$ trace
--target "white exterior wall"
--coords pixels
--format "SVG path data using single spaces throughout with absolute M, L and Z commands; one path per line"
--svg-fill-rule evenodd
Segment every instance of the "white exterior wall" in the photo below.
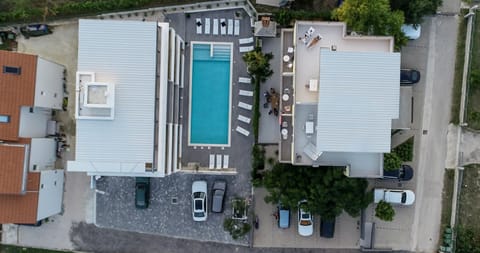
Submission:
M 21 108 L 20 116 L 19 137 L 28 138 L 44 138 L 47 134 L 47 128 L 48 120 L 51 119 L 51 109 L 41 108 L 33 108 L 33 112 L 30 112 L 30 107 L 25 107 L 25 106 Z
M 40 107 L 58 109 L 62 109 L 63 95 L 63 90 L 64 66 L 55 63 L 41 58 L 37 56 L 37 66 L 35 86 L 35 93 L 34 104 L 36 107 Z
M 62 209 L 62 204 L 64 188 L 64 170 L 49 170 L 47 171 L 42 171 L 41 173 L 38 205 L 37 216 L 37 221 L 41 220 L 56 214 L 60 213 Z
M 160 52 L 161 58 L 156 60 L 158 60 L 159 72 L 159 78 L 160 88 L 159 95 L 160 93 L 159 102 L 159 111 L 157 112 L 159 121 L 158 138 L 157 142 L 158 144 L 158 158 L 157 163 L 158 173 L 165 177 L 166 155 L 165 149 L 167 148 L 166 141 L 167 143 L 166 133 L 167 101 L 168 71 L 169 57 L 168 59 L 169 49 L 169 23 L 158 23 L 158 27 L 160 28 L 161 36 L 160 35 L 161 40 L 157 44 L 161 45 Z
M 54 169 L 54 166 L 56 158 L 56 141 L 52 138 L 32 138 L 31 141 L 30 150 L 29 171 L 41 171 Z M 36 170 L 33 170 L 34 166 L 36 166 Z

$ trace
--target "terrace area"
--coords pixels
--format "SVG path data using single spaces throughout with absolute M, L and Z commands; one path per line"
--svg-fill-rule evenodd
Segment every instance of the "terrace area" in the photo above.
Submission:
M 398 86 L 399 54 L 393 52 L 393 39 L 389 37 L 346 35 L 346 24 L 329 22 L 305 22 L 301 21 L 296 23 L 295 28 L 281 30 L 281 84 L 280 91 L 282 91 L 280 104 L 281 112 L 281 139 L 279 143 L 280 161 L 294 164 L 319 166 L 323 165 L 350 166 L 356 168 L 352 175 L 361 176 L 376 175 L 380 173 L 382 153 L 388 151 L 385 147 L 390 144 L 389 135 L 391 120 L 398 117 L 399 90 Z M 369 105 L 370 97 L 379 95 L 388 97 L 385 108 Z M 359 148 L 367 137 L 375 139 L 375 144 L 363 150 Z M 371 69 L 379 69 L 377 74 L 367 75 Z M 354 64 L 352 68 L 344 68 L 348 64 Z M 380 94 L 371 95 L 373 90 Z

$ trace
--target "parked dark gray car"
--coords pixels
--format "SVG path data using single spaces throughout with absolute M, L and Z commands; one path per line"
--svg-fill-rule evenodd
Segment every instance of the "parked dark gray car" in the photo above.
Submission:
M 149 204 L 150 196 L 150 178 L 146 177 L 138 177 L 136 178 L 135 191 L 135 204 L 136 208 L 143 209 L 144 209 L 148 208 Z
M 327 220 L 323 218 L 321 218 L 320 227 L 320 237 L 328 238 L 332 238 L 334 237 L 335 225 L 335 218 L 332 220 Z
M 418 70 L 410 69 L 401 69 L 400 72 L 400 85 L 403 86 L 409 86 L 419 82 L 420 78 L 420 73 Z
M 408 181 L 412 179 L 413 177 L 414 172 L 412 167 L 408 165 L 403 165 L 398 169 L 389 171 L 385 170 L 384 171 L 383 179 L 397 179 L 400 181 Z
M 227 187 L 226 181 L 222 180 L 216 180 L 213 185 L 212 194 L 212 212 L 216 213 L 220 213 L 223 212 L 223 207 L 224 199 L 226 191 L 226 185 Z

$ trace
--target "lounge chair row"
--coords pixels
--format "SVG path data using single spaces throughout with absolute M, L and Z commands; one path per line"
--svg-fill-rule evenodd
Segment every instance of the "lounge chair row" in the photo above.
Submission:
M 205 35 L 209 35 L 211 31 L 209 30 L 212 28 L 212 35 L 219 35 L 219 30 L 221 35 L 229 35 L 240 36 L 240 20 L 227 19 L 223 18 L 220 19 L 216 18 L 213 19 L 213 25 L 212 27 L 210 17 L 205 19 L 203 23 L 201 18 L 196 18 L 196 33 L 201 35 L 203 31 Z
M 238 82 L 240 83 L 251 84 L 251 78 L 245 77 L 239 77 L 239 81 Z
M 209 159 L 209 169 L 215 169 L 213 168 L 220 169 L 225 169 L 229 167 L 229 155 L 223 155 L 223 167 L 222 164 L 222 156 L 221 154 L 213 155 L 215 154 L 210 154 Z M 216 163 L 215 161 L 216 159 Z

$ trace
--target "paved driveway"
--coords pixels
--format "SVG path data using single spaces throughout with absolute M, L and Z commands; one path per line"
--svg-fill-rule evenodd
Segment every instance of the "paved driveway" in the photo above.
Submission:
M 106 194 L 97 193 L 96 212 L 96 224 L 101 227 L 140 232 L 205 241 L 213 241 L 247 245 L 248 241 L 246 237 L 240 240 L 234 241 L 228 233 L 223 230 L 223 222 L 224 218 L 231 215 L 231 206 L 229 201 L 236 196 L 247 197 L 249 192 L 249 182 L 244 179 L 234 176 L 227 176 L 178 173 L 164 178 L 151 178 L 151 199 L 149 208 L 142 210 L 136 209 L 134 205 L 134 191 L 135 179 L 131 177 L 107 177 L 100 180 L 97 184 L 97 189 Z M 207 222 L 194 222 L 192 217 L 191 194 L 191 185 L 194 180 L 206 180 L 208 184 L 208 208 L 211 209 L 211 189 L 215 179 L 222 179 L 227 181 L 227 191 L 224 214 L 218 214 L 209 212 Z M 172 198 L 176 198 L 176 203 L 172 202 Z
M 259 216 L 260 224 L 259 229 L 254 231 L 254 239 L 253 243 L 254 247 L 274 247 L 297 248 L 330 248 L 359 249 L 360 230 L 359 226 L 360 222 L 360 217 L 354 218 L 345 213 L 336 218 L 335 233 L 333 239 L 319 237 L 320 219 L 319 215 L 314 217 L 314 232 L 312 236 L 308 237 L 303 237 L 298 234 L 297 219 L 297 212 L 292 210 L 290 220 L 290 226 L 287 230 L 278 228 L 277 221 L 273 215 L 276 210 L 274 205 L 265 203 L 264 198 L 267 193 L 266 188 L 255 188 L 255 214 Z
M 443 182 L 443 177 L 445 169 L 445 164 L 448 124 L 450 120 L 451 101 L 455 61 L 458 24 L 458 16 L 436 16 L 425 20 L 431 24 L 430 35 L 426 81 L 425 100 L 423 111 L 423 118 L 415 136 L 415 143 L 417 171 L 416 193 L 417 199 L 412 232 L 410 238 L 412 243 L 411 249 L 420 252 L 432 252 L 436 250 L 439 236 Z
M 72 239 L 77 250 L 86 252 L 107 253 L 131 253 L 158 252 L 181 253 L 185 252 L 194 253 L 208 253 L 212 252 L 219 253 L 230 253 L 234 252 L 239 253 L 307 253 L 360 253 L 359 249 L 299 249 L 277 248 L 251 248 L 243 246 L 225 244 L 210 242 L 203 242 L 192 240 L 177 239 L 167 237 L 144 234 L 99 228 L 84 223 L 80 223 L 72 228 Z

